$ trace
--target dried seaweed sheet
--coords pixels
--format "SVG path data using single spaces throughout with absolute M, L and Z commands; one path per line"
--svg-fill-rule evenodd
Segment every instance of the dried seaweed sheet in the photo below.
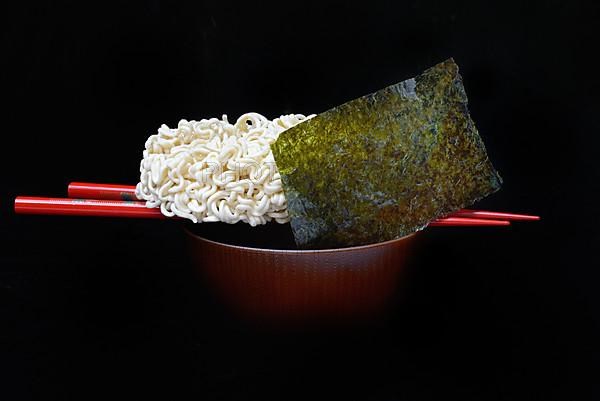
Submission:
M 282 179 L 295 240 L 299 248 L 312 249 L 354 246 L 379 242 L 401 237 L 426 227 L 430 221 L 466 206 L 499 189 L 502 181 L 489 160 L 482 141 L 468 111 L 466 94 L 456 64 L 450 59 L 427 70 L 420 75 L 331 109 L 282 133 L 272 149 Z

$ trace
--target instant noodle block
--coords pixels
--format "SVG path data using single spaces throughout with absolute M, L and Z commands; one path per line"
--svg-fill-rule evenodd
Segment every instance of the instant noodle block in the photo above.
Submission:
M 346 103 L 322 113 L 283 132 L 271 146 L 282 180 L 295 241 L 300 249 L 346 247 L 381 242 L 401 237 L 424 228 L 432 220 L 467 206 L 500 188 L 502 180 L 488 158 L 485 148 L 467 108 L 467 98 L 457 64 L 451 58 L 427 70 L 420 75 Z

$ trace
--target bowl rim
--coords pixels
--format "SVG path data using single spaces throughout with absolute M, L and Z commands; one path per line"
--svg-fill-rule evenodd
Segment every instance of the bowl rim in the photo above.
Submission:
M 242 250 L 247 252 L 268 253 L 301 254 L 330 253 L 347 252 L 367 249 L 387 246 L 392 243 L 399 242 L 410 239 L 420 233 L 421 231 L 411 233 L 402 237 L 397 238 L 381 242 L 363 245 L 339 248 L 315 249 L 278 249 L 260 248 L 232 245 L 208 239 L 201 236 L 190 231 L 187 227 L 183 227 L 184 231 L 190 236 L 202 241 L 215 245 L 231 249 Z

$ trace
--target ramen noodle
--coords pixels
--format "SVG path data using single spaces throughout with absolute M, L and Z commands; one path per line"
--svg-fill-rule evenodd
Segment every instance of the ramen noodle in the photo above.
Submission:
M 176 129 L 163 124 L 155 135 L 151 135 L 146 142 L 140 167 L 140 181 L 136 187 L 136 197 L 145 201 L 148 208 L 160 207 L 162 214 L 169 217 L 177 216 L 191 220 L 195 223 L 204 222 L 247 223 L 252 226 L 261 225 L 273 220 L 279 223 L 289 222 L 286 199 L 284 195 L 280 175 L 277 169 L 270 146 L 283 131 L 311 117 L 300 114 L 284 115 L 271 121 L 257 113 L 248 113 L 239 117 L 234 124 L 229 123 L 225 114 L 221 119 L 214 118 L 197 121 L 180 120 Z

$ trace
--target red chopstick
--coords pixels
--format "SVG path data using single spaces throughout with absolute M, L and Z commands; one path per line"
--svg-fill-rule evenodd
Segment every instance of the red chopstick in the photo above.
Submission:
M 138 200 L 135 194 L 135 186 L 127 185 L 93 183 L 79 182 L 71 182 L 68 186 L 68 197 L 71 198 L 94 199 L 115 200 L 122 200 L 129 201 Z
M 167 218 L 161 213 L 159 208 L 147 208 L 145 202 L 137 201 L 99 200 L 82 199 L 60 198 L 53 198 L 20 196 L 15 199 L 14 209 L 17 214 L 58 215 L 87 216 L 121 217 L 126 218 L 151 218 L 162 219 Z M 434 220 L 428 226 L 505 226 L 510 224 L 509 221 L 451 217 Z
M 506 220 L 479 219 L 472 218 L 451 217 L 446 217 L 433 220 L 428 226 L 440 227 L 445 226 L 506 226 L 510 225 L 510 221 Z
M 54 198 L 20 196 L 15 199 L 14 208 L 17 214 L 59 215 L 88 216 L 122 217 L 137 218 L 166 218 L 160 211 L 160 209 L 146 208 L 145 202 L 131 201 L 95 200 L 84 199 Z
M 448 216 L 457 217 L 473 218 L 486 219 L 499 219 L 513 221 L 536 221 L 540 220 L 540 216 L 498 212 L 485 211 L 479 210 L 463 209 L 452 213 Z
M 68 196 L 71 198 L 96 199 L 117 200 L 123 200 L 128 201 L 133 200 L 137 200 L 135 193 L 135 186 L 127 185 L 90 183 L 82 182 L 73 182 L 68 185 Z M 486 219 L 516 221 L 531 221 L 540 220 L 540 216 L 509 213 L 463 209 L 450 214 L 445 218 L 455 217 L 475 219 Z

